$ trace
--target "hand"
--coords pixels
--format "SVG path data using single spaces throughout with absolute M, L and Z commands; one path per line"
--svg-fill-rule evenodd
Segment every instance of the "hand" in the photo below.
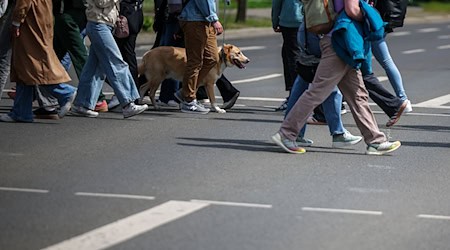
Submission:
M 282 31 L 281 30 L 280 26 L 276 26 L 278 27 L 273 28 L 274 32 L 278 33 Z
M 218 21 L 217 21 L 213 23 L 213 26 L 216 32 L 216 35 L 221 35 L 223 32 L 223 28 L 222 24 Z
M 16 26 L 12 25 L 11 29 L 12 37 L 19 37 L 20 35 L 20 26 Z

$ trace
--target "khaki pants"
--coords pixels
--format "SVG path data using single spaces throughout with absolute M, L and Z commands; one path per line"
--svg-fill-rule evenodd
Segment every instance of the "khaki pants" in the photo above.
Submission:
M 336 84 L 344 96 L 351 110 L 352 114 L 357 126 L 365 140 L 366 144 L 377 143 L 381 143 L 387 140 L 384 134 L 380 132 L 374 116 L 368 104 L 368 93 L 364 86 L 360 71 L 352 68 L 342 61 L 336 54 L 332 46 L 331 37 L 326 36 L 321 39 L 320 44 L 322 55 L 315 77 L 309 88 L 298 100 L 281 125 L 280 131 L 282 135 L 291 140 L 296 140 L 300 130 L 304 125 L 315 107 L 322 103 L 330 94 Z
M 215 65 L 219 61 L 219 57 L 215 30 L 211 23 L 195 21 L 180 21 L 180 25 L 185 37 L 185 44 L 187 59 L 187 63 L 182 85 L 182 94 L 186 102 L 190 102 L 196 98 L 196 94 L 198 83 L 202 81 L 207 74 Z

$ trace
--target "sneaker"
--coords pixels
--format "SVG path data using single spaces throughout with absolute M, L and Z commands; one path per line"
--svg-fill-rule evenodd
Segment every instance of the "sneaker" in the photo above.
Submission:
M 122 109 L 124 118 L 128 118 L 141 113 L 148 109 L 148 105 L 144 104 L 145 105 L 137 105 L 133 103 L 135 102 L 132 102 Z
M 299 136 L 298 135 L 296 142 L 298 146 L 305 147 L 309 147 L 313 145 L 311 144 L 315 143 L 310 139 Z
M 315 117 L 311 116 L 309 118 L 308 116 L 307 123 L 307 124 L 314 125 L 327 125 L 327 123 L 326 122 L 317 120 Z
M 413 111 L 412 106 L 412 105 L 409 99 L 406 100 L 407 103 L 406 107 L 404 111 L 405 113 L 409 113 Z
M 174 100 L 169 100 L 167 103 L 162 101 L 158 99 L 156 102 L 159 106 L 168 107 L 177 107 L 180 105 Z
M 153 104 L 149 96 L 144 96 L 139 102 L 140 105 L 146 104 L 149 105 L 153 105 Z
M 341 108 L 340 114 L 341 112 L 341 115 L 343 115 L 347 113 L 348 113 L 348 112 L 345 105 L 344 104 L 343 102 Z
M 362 137 L 360 136 L 355 136 L 350 133 L 351 132 L 346 131 L 345 133 L 341 134 L 333 135 L 332 143 L 332 147 L 335 148 L 340 148 L 352 145 L 359 143 L 362 139 Z
M 50 119 L 55 120 L 59 119 L 59 117 L 58 113 L 56 109 L 54 109 L 50 111 L 42 107 L 39 108 L 33 111 L 34 117 L 34 118 L 39 119 Z
M 107 100 L 104 100 L 97 102 L 95 107 L 94 110 L 94 111 L 99 112 L 108 112 L 108 105 L 106 101 Z
M 111 110 L 115 108 L 120 105 L 120 103 L 118 99 L 115 95 L 113 95 L 110 100 L 107 107 L 109 111 L 110 110 Z
M 371 155 L 382 155 L 396 150 L 401 146 L 401 142 L 399 141 L 391 142 L 387 141 L 379 144 L 369 144 L 367 147 L 367 149 L 366 154 Z
M 220 107 L 223 109 L 231 109 L 233 107 L 237 100 L 240 94 L 239 90 L 238 92 L 236 92 L 234 96 L 228 101 L 224 102 L 222 106 Z
M 78 116 L 81 116 L 93 118 L 97 117 L 99 114 L 98 112 L 79 106 L 72 106 L 71 111 L 70 109 L 71 114 Z
M 399 120 L 402 114 L 404 113 L 409 101 L 407 100 L 405 101 L 404 101 L 397 112 L 394 116 L 390 117 L 389 121 L 386 123 L 386 127 L 390 127 L 396 124 Z
M 199 103 L 195 100 L 192 101 L 188 103 L 182 103 L 181 112 L 188 113 L 207 114 L 210 110 L 209 108 L 205 108 L 203 105 L 197 104 Z
M 287 109 L 288 102 L 288 98 L 287 97 L 279 107 L 274 110 L 276 111 L 283 111 Z
M 75 90 L 74 92 L 70 98 L 68 99 L 66 103 L 61 106 L 59 111 L 58 114 L 59 118 L 63 118 L 70 110 L 73 102 L 76 96 L 77 92 Z
M 298 146 L 296 142 L 297 141 L 292 141 L 288 139 L 283 137 L 278 131 L 277 133 L 271 136 L 271 140 L 287 152 L 295 154 L 302 154 L 306 152 L 307 151 L 303 148 Z
M 179 90 L 174 93 L 174 97 L 181 103 L 183 104 L 187 102 L 184 101 L 183 95 L 182 97 L 181 89 Z
M 7 114 L 4 114 L 0 116 L 0 121 L 3 122 L 8 122 L 13 123 L 18 121 L 14 119 Z

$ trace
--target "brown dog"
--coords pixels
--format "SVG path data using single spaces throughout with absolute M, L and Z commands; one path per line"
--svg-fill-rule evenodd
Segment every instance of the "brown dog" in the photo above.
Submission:
M 147 81 L 145 84 L 141 85 L 139 90 L 142 102 L 143 95 L 148 91 L 151 100 L 155 109 L 160 109 L 155 100 L 155 94 L 161 83 L 165 79 L 171 78 L 182 82 L 186 66 L 186 54 L 184 48 L 166 46 L 162 46 L 153 49 L 145 53 L 138 67 L 139 74 L 145 74 Z M 225 44 L 223 48 L 219 48 L 219 61 L 209 72 L 202 82 L 198 82 L 198 87 L 205 86 L 209 100 L 211 105 L 211 109 L 219 113 L 225 113 L 225 109 L 220 109 L 216 103 L 214 91 L 214 85 L 217 80 L 222 74 L 225 68 L 234 66 L 243 69 L 250 60 L 243 54 L 239 48 L 233 45 Z

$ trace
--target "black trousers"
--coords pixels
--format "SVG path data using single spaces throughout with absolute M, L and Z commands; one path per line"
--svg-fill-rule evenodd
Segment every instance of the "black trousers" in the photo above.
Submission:
M 285 82 L 285 90 L 290 91 L 297 76 L 296 67 L 296 63 L 299 58 L 300 54 L 300 50 L 297 39 L 298 28 L 280 27 L 283 39 L 282 52 L 283 69 Z
M 398 111 L 403 102 L 400 98 L 391 94 L 379 81 L 376 76 L 372 73 L 363 77 L 364 83 L 367 90 L 368 90 L 369 96 L 386 114 L 389 118 L 390 117 L 394 116 Z
M 217 80 L 216 85 L 219 90 L 223 100 L 223 102 L 228 102 L 235 94 L 239 92 L 226 77 L 222 74 L 220 78 Z M 199 99 L 208 99 L 207 94 L 204 86 L 200 86 L 196 94 L 198 100 Z

